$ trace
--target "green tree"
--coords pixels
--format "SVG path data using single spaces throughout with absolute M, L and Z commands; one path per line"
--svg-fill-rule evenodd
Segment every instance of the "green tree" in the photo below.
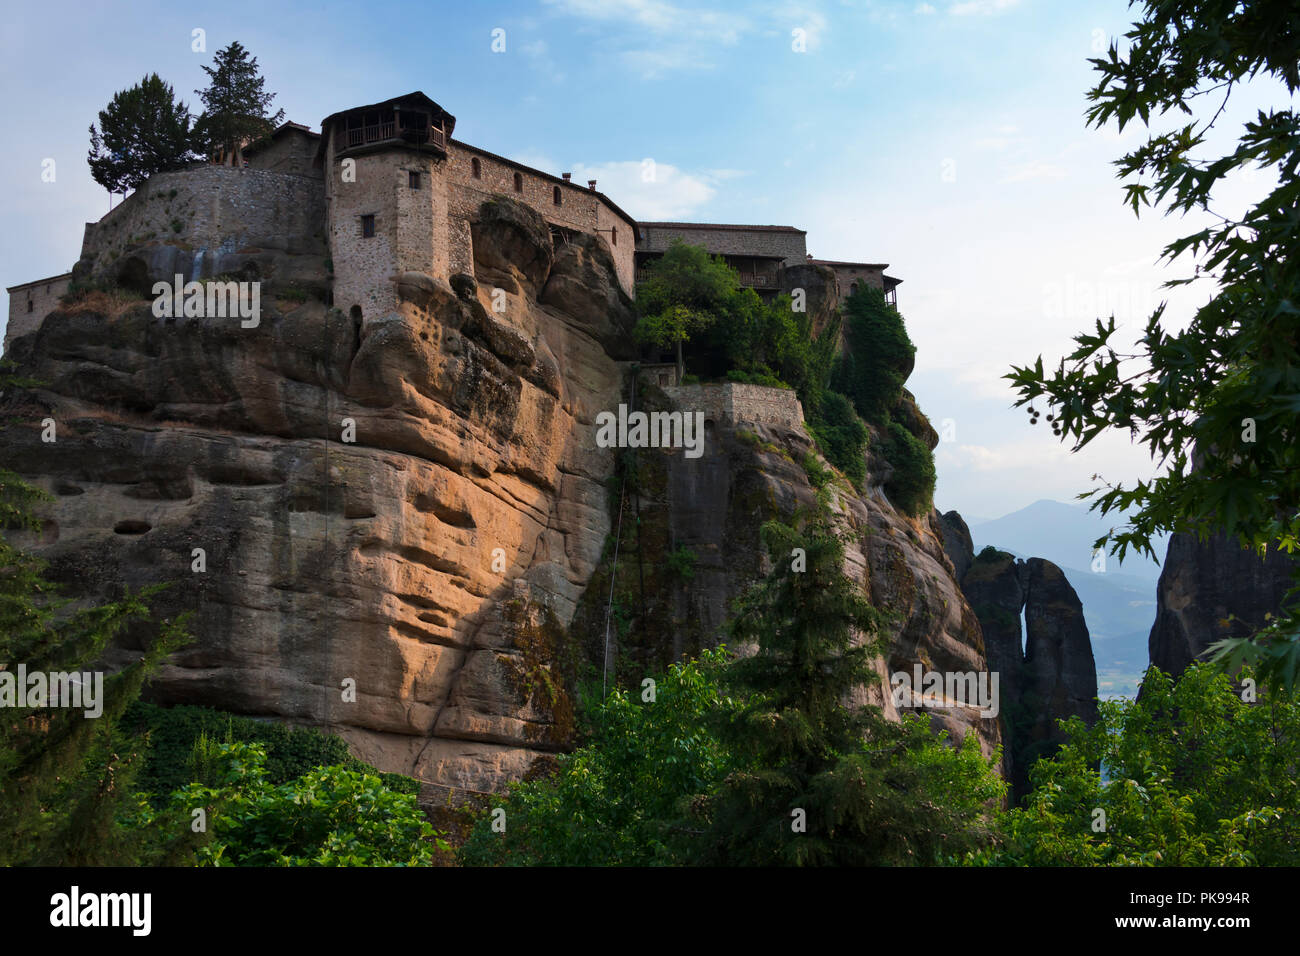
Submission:
M 694 795 L 713 790 L 729 769 L 732 761 L 713 731 L 718 713 L 728 713 L 735 705 L 720 691 L 719 680 L 728 655 L 722 648 L 702 653 L 699 660 L 673 664 L 666 674 L 654 675 L 654 700 L 644 700 L 645 689 L 615 690 L 587 710 L 587 740 L 577 751 L 558 757 L 556 773 L 545 778 L 514 784 L 499 805 L 506 812 L 505 832 L 493 831 L 491 813 L 481 816 L 461 851 L 462 862 L 471 865 L 658 865 L 691 862 L 698 848 L 686 804 Z
M 1004 838 L 998 847 L 971 854 L 969 861 L 989 865 L 1096 866 L 1100 865 L 1167 866 L 1300 865 L 1300 783 L 1294 770 L 1300 762 L 1300 706 L 1291 692 L 1267 690 L 1257 702 L 1243 702 L 1242 693 L 1218 668 L 1194 664 L 1175 682 L 1155 668 L 1148 670 L 1139 700 L 1101 701 L 1099 721 L 1091 730 L 1075 717 L 1064 724 L 1068 740 L 1052 757 L 1038 761 L 1030 771 L 1034 787 L 1024 807 L 1003 814 Z
M 214 66 L 202 66 L 211 80 L 206 90 L 196 90 L 206 107 L 196 123 L 194 135 L 197 148 L 223 165 L 241 166 L 243 161 L 242 148 L 272 132 L 284 119 L 283 109 L 271 115 L 268 111 L 275 94 L 264 92 L 264 78 L 259 75 L 257 61 L 237 40 L 215 53 Z
M 15 546 L 0 534 L 0 661 L 5 662 L 0 694 L 14 694 L 5 700 L 0 732 L 0 865 L 129 865 L 170 859 L 188 831 L 162 825 L 138 828 L 124 824 L 121 815 L 132 810 L 131 781 L 142 763 L 134 749 L 140 742 L 119 733 L 116 726 L 125 708 L 137 698 L 144 682 L 166 656 L 188 640 L 184 620 L 157 620 L 148 603 L 159 588 L 150 588 L 103 605 L 74 610 L 45 576 L 45 563 Z M 115 675 L 104 676 L 98 708 L 49 706 L 50 700 L 19 700 L 16 676 L 21 665 L 26 674 L 90 673 L 111 641 L 129 628 L 153 630 L 156 634 L 140 658 Z M 39 530 L 41 523 L 34 511 L 48 496 L 0 468 L 0 527 L 6 530 Z M 97 717 L 86 713 L 102 708 Z M 85 686 L 93 691 L 93 677 Z
M 173 88 L 156 74 L 147 75 L 139 84 L 115 94 L 107 107 L 98 114 L 99 126 L 91 124 L 88 160 L 93 179 L 112 193 L 123 193 L 137 188 L 155 173 L 181 168 L 194 159 L 191 143 L 191 116 L 185 103 L 175 101 Z
M 842 305 L 846 348 L 837 362 L 831 377 L 831 387 L 849 397 L 860 415 L 874 426 L 888 423 L 890 413 L 902 396 L 904 384 L 915 366 L 915 348 L 907 334 L 902 317 L 896 308 L 887 302 L 882 291 L 859 281 Z
M 879 651 L 877 632 L 882 618 L 843 571 L 844 549 L 824 506 L 799 529 L 770 521 L 762 531 L 774 567 L 770 575 L 741 599 L 730 632 L 739 644 L 757 645 L 757 652 L 732 664 L 729 683 L 744 701 L 738 716 L 726 724 L 722 737 L 740 763 L 716 792 L 696 804 L 709 823 L 704 862 L 728 865 L 847 865 L 935 863 L 961 848 L 972 848 L 987 840 L 988 803 L 1000 797 L 1004 787 L 972 734 L 955 752 L 931 734 L 923 717 L 891 724 L 875 706 L 848 706 L 853 697 L 877 679 L 871 660 Z
M 1261 110 L 1242 126 L 1234 149 L 1218 156 L 1210 133 L 1239 84 L 1277 84 L 1291 97 L 1300 85 L 1300 11 L 1292 0 L 1144 0 L 1141 19 L 1126 33 L 1127 50 L 1113 43 L 1105 56 L 1091 61 L 1100 77 L 1089 95 L 1088 125 L 1125 127 L 1136 118 L 1148 129 L 1147 139 L 1116 162 L 1128 203 L 1138 215 L 1144 206 L 1197 216 L 1211 224 L 1166 245 L 1163 257 L 1188 264 L 1190 274 L 1168 280 L 1170 288 L 1206 278 L 1215 285 L 1182 331 L 1166 329 L 1163 303 L 1149 317 L 1134 354 L 1115 345 L 1115 317 L 1076 337 L 1077 348 L 1047 375 L 1041 355 L 1032 366 L 1014 367 L 1008 376 L 1035 420 L 1034 400 L 1045 400 L 1054 432 L 1077 451 L 1107 432 L 1124 432 L 1145 444 L 1163 471 L 1150 481 L 1100 486 L 1087 493 L 1101 513 L 1120 512 L 1129 525 L 1097 541 L 1122 558 L 1130 548 L 1152 555 L 1151 538 L 1166 530 L 1193 533 L 1203 538 L 1221 530 L 1260 553 L 1270 544 L 1291 553 L 1300 541 L 1300 442 L 1296 441 L 1296 414 L 1300 407 L 1300 176 L 1300 119 L 1292 108 Z M 1257 660 L 1261 677 L 1293 686 L 1300 664 L 1300 591 L 1293 590 L 1276 622 L 1250 640 L 1218 645 L 1221 658 Z M 1276 185 L 1239 217 L 1223 217 L 1220 202 L 1227 179 L 1250 167 L 1277 174 Z M 1180 113 L 1189 121 L 1160 124 L 1160 118 Z
M 391 791 L 378 776 L 339 766 L 319 767 L 288 783 L 274 786 L 266 780 L 266 753 L 262 744 L 217 743 L 201 735 L 191 764 L 201 778 L 171 795 L 172 815 L 188 817 L 199 807 L 206 812 L 209 839 L 198 851 L 198 864 L 215 866 L 430 866 L 437 851 L 449 849 L 424 818 L 413 794 Z
M 636 302 L 640 316 L 635 333 L 641 341 L 676 350 L 677 373 L 679 382 L 685 373 L 682 345 L 694 335 L 713 324 L 725 311 L 733 306 L 739 287 L 737 275 L 721 257 L 712 257 L 701 247 L 675 240 L 663 256 L 648 265 L 649 277 L 637 286 Z
M 920 516 L 932 509 L 936 475 L 933 458 L 930 449 L 899 422 L 889 421 L 886 432 L 887 436 L 884 454 L 894 470 L 885 485 L 886 494 L 899 509 L 914 516 Z

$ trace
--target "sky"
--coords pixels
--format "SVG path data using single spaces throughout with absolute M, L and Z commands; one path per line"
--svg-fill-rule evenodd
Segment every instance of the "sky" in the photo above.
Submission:
M 234 39 L 252 51 L 287 118 L 311 126 L 340 109 L 420 89 L 457 117 L 456 138 L 582 183 L 590 179 L 634 218 L 792 225 L 807 230 L 808 250 L 818 258 L 888 263 L 918 360 L 908 385 L 945 440 L 936 448 L 937 506 L 976 521 L 1000 516 L 1043 498 L 1068 501 L 1097 483 L 1151 478 L 1154 467 L 1144 449 L 1117 435 L 1074 455 L 1040 422 L 1032 427 L 1001 375 L 1042 355 L 1049 366 L 1071 349 L 1071 335 L 1112 312 L 1130 342 L 1155 304 L 1167 298 L 1170 325 L 1181 325 L 1211 293 L 1202 282 L 1171 294 L 1160 285 L 1186 270 L 1158 261 L 1165 244 L 1198 224 L 1129 211 L 1111 163 L 1145 136 L 1140 127 L 1091 129 L 1085 125 L 1086 91 L 1096 82 L 1089 60 L 1126 31 L 1134 16 L 1125 0 L 821 0 L 733 3 L 710 0 L 541 0 L 526 3 L 224 2 L 220 4 L 132 2 L 11 3 L 0 43 L 0 175 L 7 187 L 0 209 L 0 286 L 67 272 L 78 257 L 84 224 L 108 212 L 110 198 L 88 175 L 88 128 L 115 92 L 157 71 L 198 114 L 203 64 Z M 1229 142 L 1258 107 L 1287 105 L 1284 92 L 1256 86 L 1233 97 L 1216 132 Z M 1231 213 L 1267 188 L 1267 176 L 1247 170 L 1228 183 L 1220 212 Z

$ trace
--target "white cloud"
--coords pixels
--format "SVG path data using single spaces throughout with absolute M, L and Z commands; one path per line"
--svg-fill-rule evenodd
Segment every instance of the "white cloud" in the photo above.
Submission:
M 1005 183 L 1013 183 L 1040 180 L 1057 180 L 1066 178 L 1067 174 L 1066 170 L 1054 164 L 1036 161 L 1018 165 L 1012 168 L 1000 182 Z
M 986 16 L 997 14 L 1014 7 L 1019 4 L 1019 0 L 966 0 L 968 1 L 952 4 L 948 9 L 948 13 L 953 16 L 981 15 Z
M 932 15 L 937 12 L 935 7 L 928 3 L 922 2 L 917 5 L 914 10 L 914 13 L 921 15 Z
M 692 214 L 711 199 L 716 191 L 707 175 L 691 174 L 669 164 L 656 163 L 653 168 L 653 179 L 648 182 L 645 176 L 646 165 L 641 161 L 616 161 L 591 165 L 579 164 L 574 167 L 573 180 L 583 182 L 593 179 L 598 181 L 598 189 L 615 198 L 619 205 L 635 218 L 649 221 L 674 219 Z

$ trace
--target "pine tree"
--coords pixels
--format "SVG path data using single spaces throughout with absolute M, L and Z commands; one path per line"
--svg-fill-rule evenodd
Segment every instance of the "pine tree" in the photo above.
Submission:
M 862 691 L 878 680 L 872 661 L 879 652 L 878 631 L 884 619 L 843 571 L 844 547 L 824 504 L 800 529 L 769 521 L 761 531 L 775 568 L 741 600 L 731 626 L 732 641 L 757 645 L 757 653 L 732 665 L 732 689 L 746 700 L 737 719 L 729 721 L 722 735 L 746 768 L 731 774 L 714 795 L 701 798 L 698 809 L 711 822 L 704 862 L 725 865 L 860 865 L 940 862 L 986 839 L 986 820 L 1003 786 L 971 735 L 956 752 L 930 733 L 927 721 L 914 717 L 900 724 L 886 720 L 878 707 L 861 704 Z
M 107 604 L 73 611 L 44 574 L 45 564 L 0 536 L 0 669 L 16 675 L 20 662 L 28 673 L 89 672 L 112 640 L 128 628 L 150 622 L 158 633 L 139 660 L 103 681 L 102 713 L 97 718 L 65 706 L 19 706 L 17 695 L 0 710 L 0 865 L 128 865 L 171 856 L 171 850 L 188 839 L 188 828 L 134 830 L 119 819 L 132 803 L 130 781 L 140 762 L 131 749 L 141 741 L 123 739 L 115 730 L 123 710 L 138 697 L 147 675 L 187 640 L 183 620 L 153 622 L 148 602 L 157 588 L 144 590 Z M 0 530 L 39 530 L 35 509 L 49 496 L 0 468 Z
M 155 173 L 181 168 L 194 158 L 191 148 L 191 116 L 186 104 L 175 100 L 173 89 L 156 74 L 147 75 L 139 84 L 115 94 L 109 105 L 98 114 L 99 126 L 91 125 L 88 161 L 94 180 L 112 193 L 123 193 L 137 188 Z
M 267 113 L 275 94 L 264 92 L 264 78 L 259 75 L 257 59 L 250 56 L 237 40 L 215 54 L 213 67 L 203 66 L 211 81 L 206 90 L 197 90 L 206 108 L 196 123 L 194 134 L 195 148 L 213 158 L 217 164 L 239 166 L 243 164 L 243 148 L 271 132 L 283 121 L 284 111 L 280 110 L 273 115 Z

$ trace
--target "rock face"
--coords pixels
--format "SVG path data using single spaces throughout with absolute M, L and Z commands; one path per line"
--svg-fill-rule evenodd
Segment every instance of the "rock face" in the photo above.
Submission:
M 444 283 L 414 272 L 396 278 L 400 310 L 358 323 L 316 302 L 264 301 L 260 325 L 245 330 L 237 319 L 156 319 L 146 302 L 109 312 L 92 301 L 51 314 L 37 333 L 16 341 L 11 356 L 46 388 L 7 395 L 0 461 L 57 494 L 39 550 L 72 593 L 103 595 L 161 580 L 176 582 L 160 599 L 165 612 L 195 611 L 196 644 L 175 656 L 153 687 L 157 697 L 326 727 L 346 737 L 359 755 L 383 769 L 484 790 L 523 773 L 536 754 L 567 744 L 572 705 L 544 673 L 562 654 L 553 620 L 567 623 L 599 558 L 610 525 L 603 484 L 613 453 L 594 446 L 594 415 L 616 401 L 622 374 L 597 339 L 627 338 L 633 319 L 626 302 L 606 297 L 603 309 L 576 317 L 537 302 L 535 290 L 575 270 L 579 284 L 609 264 L 555 256 L 540 216 L 522 207 L 484 217 L 474 235 L 482 257 L 477 299 L 461 300 Z M 490 311 L 492 287 L 508 288 L 505 314 Z M 40 421 L 57 422 L 57 441 L 41 442 Z
M 574 679 L 604 670 L 607 631 L 611 672 L 628 676 L 717 642 L 733 596 L 762 570 L 760 523 L 813 502 L 814 490 L 802 463 L 812 444 L 802 428 L 744 418 L 708 422 L 702 458 L 661 450 L 641 452 L 636 483 L 618 493 L 615 450 L 597 447 L 595 416 L 632 397 L 620 358 L 630 355 L 632 313 L 607 254 L 595 242 L 573 241 L 556 248 L 543 220 L 525 206 L 498 197 L 473 222 L 474 275 L 456 274 L 453 286 L 418 272 L 394 276 L 397 310 L 354 318 L 271 284 L 256 328 L 222 318 L 155 319 L 146 300 L 125 303 L 97 294 L 55 312 L 10 350 L 22 374 L 46 384 L 0 396 L 0 462 L 55 495 L 42 536 L 20 542 L 41 554 L 72 597 L 101 598 L 157 582 L 171 582 L 156 602 L 165 615 L 191 612 L 195 643 L 172 658 L 152 687 L 153 697 L 325 728 L 343 736 L 362 760 L 434 783 L 489 791 L 524 775 L 536 760 L 572 742 Z M 850 540 L 847 570 L 894 619 L 880 673 L 911 668 L 980 672 L 987 668 L 979 621 L 955 581 L 936 513 L 915 520 L 894 510 L 874 476 L 862 494 L 838 482 L 833 497 Z M 999 722 L 960 706 L 927 711 L 958 736 L 973 728 L 988 752 L 1000 741 Z M 140 630 L 110 651 L 109 665 L 122 664 L 150 635 Z M 138 257 L 133 283 L 172 265 Z M 671 401 L 651 388 L 637 397 L 646 407 Z M 894 714 L 891 698 L 877 687 L 869 696 Z M 819 285 L 809 307 L 831 309 Z M 45 420 L 54 422 L 56 441 L 42 441 Z
M 998 673 L 1002 706 L 1001 720 L 1004 743 L 1003 770 L 1012 785 L 1015 800 L 1028 791 L 1028 767 L 1040 756 L 1052 752 L 1062 739 L 1056 720 L 1077 716 L 1090 726 L 1098 718 L 1096 669 L 1081 602 L 1059 566 L 1038 557 L 1021 562 L 1008 552 L 990 552 L 974 558 L 965 522 L 953 511 L 941 518 L 945 544 L 968 568 L 961 579 L 962 588 L 981 624 L 989 670 Z M 1025 621 L 1023 650 L 1021 614 Z
M 1263 559 L 1221 534 L 1200 543 L 1192 534 L 1173 534 L 1170 539 L 1157 591 L 1157 615 L 1149 637 L 1150 663 L 1170 675 L 1178 675 L 1213 644 L 1223 639 L 1249 636 L 1265 624 L 1265 614 L 1277 613 L 1290 586 L 1295 560 L 1271 547 Z

